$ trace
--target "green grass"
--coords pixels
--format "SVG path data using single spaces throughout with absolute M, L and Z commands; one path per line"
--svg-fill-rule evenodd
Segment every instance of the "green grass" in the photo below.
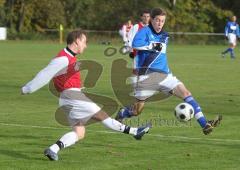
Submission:
M 42 151 L 70 129 L 55 122 L 54 113 L 58 105 L 58 100 L 50 93 L 46 87 L 30 95 L 20 96 L 20 87 L 33 78 L 36 73 L 47 64 L 52 57 L 64 46 L 49 42 L 25 41 L 7 41 L 0 43 L 1 56 L 0 87 L 0 169 L 97 169 L 108 170 L 119 169 L 170 169 L 239 169 L 240 139 L 239 127 L 240 95 L 239 81 L 240 69 L 239 65 L 240 59 L 233 60 L 229 58 L 223 59 L 218 55 L 226 46 L 171 45 L 168 49 L 168 55 L 170 66 L 173 72 L 191 91 L 200 104 L 208 119 L 214 118 L 216 113 L 221 113 L 224 119 L 220 127 L 214 130 L 210 136 L 204 136 L 195 120 L 191 124 L 185 125 L 179 123 L 169 124 L 163 121 L 161 125 L 155 123 L 149 134 L 144 137 L 142 141 L 135 141 L 131 136 L 113 133 L 105 128 L 99 123 L 87 126 L 86 138 L 75 145 L 60 152 L 60 160 L 56 162 L 50 162 L 43 156 Z M 110 80 L 111 63 L 116 59 L 123 58 L 129 61 L 128 57 L 118 54 L 111 57 L 104 57 L 103 52 L 107 46 L 95 44 L 89 44 L 86 53 L 78 58 L 97 61 L 104 67 L 103 73 L 96 86 L 88 91 L 114 98 Z M 139 118 L 142 123 L 148 120 L 159 120 L 158 116 L 170 122 L 174 120 L 173 109 L 181 100 L 172 97 L 163 101 L 147 103 L 144 111 Z M 236 51 L 236 57 L 240 57 L 239 47 Z M 131 123 L 137 122 L 136 117 Z

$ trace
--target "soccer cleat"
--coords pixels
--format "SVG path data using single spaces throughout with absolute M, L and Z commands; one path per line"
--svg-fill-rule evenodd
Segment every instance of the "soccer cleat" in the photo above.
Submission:
M 115 118 L 117 121 L 122 122 L 124 118 L 123 113 L 125 109 L 126 108 L 120 108 L 120 109 L 117 114 Z
M 208 121 L 208 122 L 204 128 L 203 129 L 203 133 L 206 135 L 210 134 L 213 130 L 213 128 L 218 126 L 220 123 L 222 119 L 222 115 L 219 115 L 213 120 Z
M 213 127 L 217 127 L 220 123 L 222 119 L 222 115 L 217 115 L 215 119 L 213 120 L 208 121 L 209 124 Z
M 225 58 L 225 54 L 222 52 L 221 54 L 222 58 Z
M 206 135 L 210 134 L 212 132 L 213 128 L 213 126 L 209 123 L 207 123 L 205 127 L 203 129 L 203 133 Z
M 49 160 L 53 161 L 57 161 L 58 160 L 58 156 L 57 153 L 53 152 L 50 148 L 48 148 L 44 151 L 44 155 L 48 157 L 49 159 Z
M 140 127 L 137 129 L 137 133 L 138 134 L 134 135 L 134 137 L 136 140 L 141 140 L 141 138 L 142 138 L 144 134 L 148 133 L 150 128 L 152 127 L 151 123 L 148 123 L 148 124 L 142 127 Z

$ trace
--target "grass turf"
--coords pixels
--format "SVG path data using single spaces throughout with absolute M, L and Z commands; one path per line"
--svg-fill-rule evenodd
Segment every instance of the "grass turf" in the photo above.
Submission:
M 60 152 L 60 160 L 56 162 L 50 162 L 43 155 L 42 151 L 70 129 L 55 122 L 54 112 L 57 108 L 58 100 L 50 93 L 46 87 L 30 95 L 20 96 L 20 87 L 30 80 L 41 68 L 45 67 L 51 58 L 64 46 L 49 42 L 21 41 L 0 42 L 0 61 L 1 65 L 0 78 L 0 110 L 0 169 L 112 169 L 235 169 L 239 169 L 240 137 L 239 130 L 240 82 L 239 77 L 240 73 L 239 58 L 233 60 L 229 58 L 221 59 L 220 52 L 226 47 L 222 46 L 180 45 L 169 45 L 168 50 L 169 65 L 175 75 L 185 83 L 200 104 L 208 119 L 214 118 L 216 113 L 222 113 L 223 121 L 220 127 L 214 130 L 212 134 L 208 136 L 203 135 L 197 123 L 193 121 L 186 125 L 176 122 L 173 113 L 173 109 L 181 101 L 173 97 L 163 101 L 147 103 L 143 113 L 139 118 L 134 118 L 131 122 L 125 121 L 134 125 L 151 120 L 155 122 L 149 134 L 145 135 L 142 141 L 135 141 L 131 136 L 113 133 L 105 128 L 99 123 L 87 126 L 86 138 L 75 145 Z M 103 66 L 103 72 L 95 87 L 86 91 L 110 97 L 116 100 L 111 87 L 110 72 L 113 61 L 121 58 L 131 62 L 128 57 L 117 53 L 110 57 L 103 56 L 103 52 L 108 46 L 96 44 L 89 44 L 87 51 L 78 59 L 86 59 L 95 61 Z M 240 56 L 239 49 L 236 49 L 236 57 Z M 119 46 L 114 46 L 119 50 Z

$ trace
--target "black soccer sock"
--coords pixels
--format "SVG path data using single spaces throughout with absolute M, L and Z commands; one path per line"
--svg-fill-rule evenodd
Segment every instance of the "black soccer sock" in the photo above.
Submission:
M 63 149 L 64 148 L 64 144 L 60 141 L 58 140 L 56 143 L 60 149 Z
M 126 125 L 124 130 L 123 133 L 129 134 L 130 128 L 130 127 Z

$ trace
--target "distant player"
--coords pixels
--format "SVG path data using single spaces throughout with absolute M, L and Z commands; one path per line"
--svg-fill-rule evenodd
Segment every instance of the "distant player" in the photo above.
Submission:
M 181 81 L 176 78 L 172 73 L 168 65 L 167 56 L 167 47 L 169 35 L 163 29 L 164 23 L 165 25 L 166 14 L 161 8 L 156 8 L 151 11 L 151 15 L 150 24 L 139 31 L 135 36 L 132 43 L 132 47 L 137 50 L 136 62 L 138 74 L 136 82 L 134 86 L 134 97 L 136 98 L 136 102 L 129 106 L 122 108 L 118 113 L 116 117 L 117 120 L 121 121 L 125 118 L 130 118 L 130 117 L 139 115 L 142 111 L 144 107 L 145 101 L 152 96 L 157 92 L 163 93 L 167 96 L 173 95 L 183 100 L 194 108 L 194 115 L 202 129 L 205 135 L 209 134 L 220 122 L 222 118 L 221 116 L 217 116 L 215 120 L 207 121 L 199 105 L 190 92 Z
M 137 32 L 141 30 L 143 27 L 148 26 L 150 19 L 150 11 L 146 10 L 143 10 L 141 13 L 141 17 L 140 15 L 141 21 L 133 26 L 129 32 L 128 38 L 129 37 L 128 45 L 130 48 L 131 49 L 129 55 L 130 58 L 134 59 L 133 62 L 133 73 L 134 75 L 137 74 L 136 69 L 136 62 L 134 58 L 136 56 L 137 52 L 137 50 L 132 48 L 132 42 Z
M 64 110 L 68 117 L 69 123 L 73 129 L 61 137 L 56 143 L 52 145 L 44 151 L 45 156 L 46 156 L 51 160 L 58 160 L 58 154 L 59 150 L 70 146 L 74 144 L 79 140 L 83 139 L 85 135 L 85 124 L 91 119 L 97 120 L 102 122 L 105 126 L 115 131 L 133 135 L 137 139 L 141 139 L 144 134 L 148 132 L 150 125 L 145 126 L 137 128 L 133 128 L 123 124 L 110 117 L 97 105 L 86 96 L 84 94 L 81 90 L 82 84 L 78 65 L 76 55 L 83 53 L 83 52 L 87 46 L 86 43 L 87 39 L 85 33 L 81 30 L 77 30 L 69 33 L 67 37 L 67 47 L 60 51 L 55 58 L 52 59 L 50 63 L 35 76 L 36 77 L 21 88 L 22 94 L 27 94 L 32 93 L 36 91 L 48 83 L 52 78 L 56 89 L 60 94 L 59 103 L 60 107 Z
M 125 48 L 123 48 L 123 53 L 125 53 L 129 51 L 128 47 L 129 45 L 128 46 L 129 42 L 128 44 L 129 40 L 129 32 L 133 26 L 132 21 L 130 20 L 128 20 L 122 27 L 119 31 L 119 33 L 122 37 Z
M 222 54 L 223 59 L 228 52 L 229 52 L 232 59 L 234 59 L 235 58 L 234 49 L 236 47 L 237 43 L 237 36 L 239 39 L 240 35 L 239 30 L 239 26 L 236 21 L 237 20 L 236 16 L 232 16 L 231 19 L 231 21 L 228 21 L 225 27 L 225 36 L 227 40 L 228 38 L 229 46 L 230 44 L 229 48 L 228 48 L 223 52 L 222 53 Z
M 128 44 L 131 48 L 132 46 L 132 42 L 134 38 L 134 37 L 138 31 L 142 29 L 143 27 L 148 26 L 150 19 L 150 11 L 146 10 L 144 10 L 143 12 L 142 10 L 140 17 L 141 21 L 134 25 L 130 30 L 128 35 L 129 39 Z M 131 58 L 135 58 L 133 57 L 136 56 L 136 51 L 134 48 L 131 53 L 130 51 L 129 57 L 130 56 Z

